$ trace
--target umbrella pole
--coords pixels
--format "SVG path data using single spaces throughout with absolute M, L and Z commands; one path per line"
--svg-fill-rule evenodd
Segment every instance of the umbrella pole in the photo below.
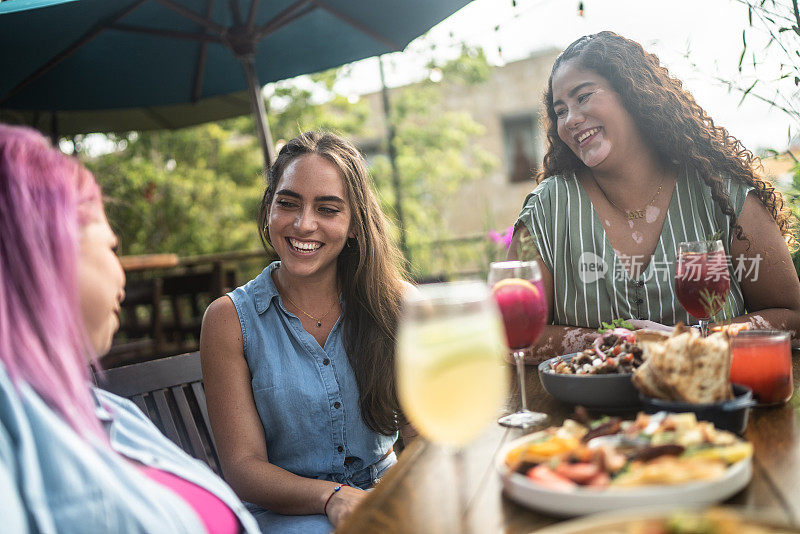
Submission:
M 263 99 L 260 91 L 260 87 L 255 70 L 254 55 L 247 55 L 238 57 L 243 68 L 246 78 L 252 111 L 255 119 L 256 129 L 264 158 L 264 166 L 265 172 L 267 172 L 275 158 L 274 149 L 274 145 L 267 120 Z
M 51 112 L 51 117 L 50 132 L 52 143 L 55 148 L 59 148 L 58 139 L 59 141 L 58 120 L 57 114 L 56 110 Z
M 406 261 L 410 261 L 410 251 L 407 242 L 407 232 L 403 210 L 403 194 L 400 177 L 400 173 L 397 161 L 397 150 L 395 145 L 396 139 L 396 126 L 391 108 L 389 93 L 385 78 L 383 60 L 382 56 L 378 56 L 383 110 L 387 127 L 387 138 L 388 152 L 392 173 L 392 183 L 395 196 L 395 208 L 400 235 L 400 247 Z

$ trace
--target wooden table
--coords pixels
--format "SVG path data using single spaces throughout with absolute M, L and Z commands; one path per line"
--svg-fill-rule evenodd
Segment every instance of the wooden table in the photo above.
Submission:
M 421 440 L 417 440 L 401 454 L 399 461 L 337 532 L 346 533 L 454 533 L 460 530 L 458 511 L 459 494 L 454 459 L 439 447 Z M 746 488 L 726 502 L 749 511 L 757 511 L 784 521 L 800 523 L 800 351 L 793 353 L 794 394 L 790 402 L 778 408 L 758 408 L 752 410 L 745 436 L 754 446 L 754 476 Z M 530 532 L 561 520 L 522 507 L 503 495 L 501 481 L 494 469 L 493 460 L 496 451 L 510 440 L 523 435 L 521 431 L 493 425 L 465 451 L 466 467 L 463 471 L 463 498 L 469 503 L 465 520 L 473 533 L 503 532 L 509 534 Z M 552 399 L 541 387 L 535 366 L 527 366 L 526 379 L 531 408 L 550 414 L 554 423 L 559 424 L 573 412 L 570 407 Z M 511 398 L 518 398 L 516 389 Z

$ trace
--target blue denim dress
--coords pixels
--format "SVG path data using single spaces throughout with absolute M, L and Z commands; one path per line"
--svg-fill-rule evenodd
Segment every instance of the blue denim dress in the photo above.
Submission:
M 365 489 L 369 489 L 396 460 L 393 453 L 383 458 L 398 436 L 386 436 L 373 431 L 363 422 L 358 402 L 358 388 L 342 340 L 343 329 L 340 318 L 331 331 L 323 348 L 303 327 L 298 317 L 286 310 L 271 275 L 281 262 L 274 262 L 253 280 L 229 293 L 237 311 L 241 327 L 244 353 L 252 378 L 251 384 L 255 402 L 264 430 L 269 461 L 273 464 L 303 477 L 334 481 Z M 333 528 L 325 515 L 285 516 L 249 504 L 248 508 L 259 522 L 263 532 L 330 532 Z

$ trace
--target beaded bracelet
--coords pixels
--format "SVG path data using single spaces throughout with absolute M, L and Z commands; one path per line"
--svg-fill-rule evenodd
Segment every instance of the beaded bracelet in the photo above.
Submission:
M 326 501 L 323 509 L 323 513 L 327 516 L 327 507 L 330 501 L 337 492 L 340 491 L 343 486 L 349 486 L 348 484 L 345 484 L 341 485 L 336 485 L 330 495 Z

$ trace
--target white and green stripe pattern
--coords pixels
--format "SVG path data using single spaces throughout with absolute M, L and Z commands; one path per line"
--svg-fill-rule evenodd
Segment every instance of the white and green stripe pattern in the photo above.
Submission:
M 546 179 L 528 196 L 516 224 L 524 224 L 532 236 L 545 264 L 553 276 L 554 286 L 553 324 L 598 328 L 601 322 L 617 318 L 640 318 L 671 325 L 681 321 L 687 324 L 696 324 L 697 320 L 688 315 L 677 300 L 674 290 L 675 261 L 679 242 L 703 240 L 720 229 L 727 254 L 733 238 L 728 219 L 714 203 L 710 190 L 693 171 L 683 171 L 679 176 L 657 246 L 649 263 L 637 279 L 632 279 L 619 260 L 585 191 L 574 177 L 553 176 Z M 731 269 L 731 288 L 722 317 L 728 318 L 746 313 L 740 285 Z M 740 213 L 750 186 L 729 180 L 724 181 L 736 214 Z M 595 259 L 600 266 L 605 265 L 605 276 L 592 276 L 592 271 L 580 271 Z

